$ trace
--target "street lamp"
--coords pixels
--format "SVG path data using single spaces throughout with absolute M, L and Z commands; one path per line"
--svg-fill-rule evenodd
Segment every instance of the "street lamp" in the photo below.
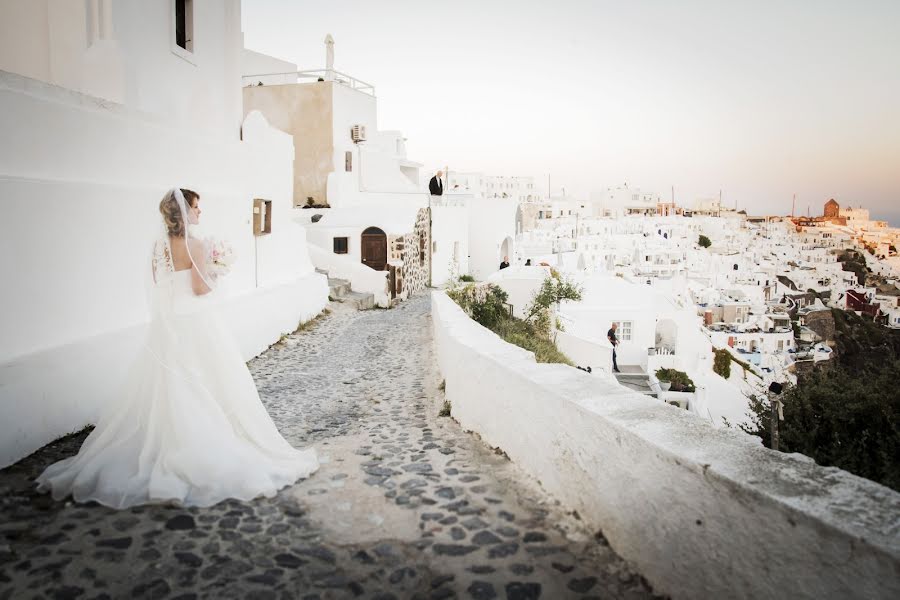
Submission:
M 779 450 L 779 437 L 778 422 L 783 419 L 783 404 L 779 397 L 783 390 L 783 384 L 772 381 L 768 388 L 768 394 L 770 402 L 771 412 L 770 421 L 771 419 L 771 448 L 776 451 Z

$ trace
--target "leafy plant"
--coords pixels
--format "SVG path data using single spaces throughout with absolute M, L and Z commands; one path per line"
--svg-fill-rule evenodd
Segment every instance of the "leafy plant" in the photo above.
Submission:
M 477 322 L 490 329 L 495 328 L 503 319 L 508 317 L 508 312 L 505 305 L 508 299 L 507 293 L 500 287 L 488 283 L 476 284 L 470 283 L 464 286 L 447 290 L 447 294 Z
M 694 383 L 688 375 L 684 372 L 679 370 L 666 368 L 660 368 L 654 373 L 659 381 L 667 381 L 671 383 L 671 391 L 694 392 L 696 388 Z
M 445 400 L 439 413 L 438 414 L 439 417 L 451 417 L 451 412 L 452 406 L 449 400 Z
M 560 302 L 568 300 L 573 301 L 578 301 L 582 299 L 581 287 L 568 279 L 563 277 L 557 272 L 551 271 L 551 276 L 544 279 L 540 289 L 536 292 L 527 308 L 525 320 L 533 325 L 539 334 L 548 338 L 551 320 L 551 307 L 557 306 Z
M 573 362 L 558 349 L 546 332 L 549 327 L 550 311 L 543 311 L 534 322 L 528 322 L 511 316 L 507 310 L 507 295 L 502 289 L 490 284 L 469 284 L 453 287 L 446 292 L 471 318 L 496 333 L 505 341 L 535 353 L 536 362 L 551 363 L 559 363 L 574 366 Z
M 475 278 L 471 275 L 467 274 L 463 274 L 458 277 L 459 282 L 475 282 Z
M 727 349 L 713 349 L 714 355 L 713 371 L 725 379 L 729 379 L 731 372 L 731 367 L 732 357 L 730 353 Z
M 702 247 L 705 248 L 709 248 L 711 245 L 711 239 L 704 235 L 700 235 L 698 240 L 698 244 Z
M 534 325 L 520 319 L 511 318 L 505 320 L 494 330 L 503 340 L 535 353 L 535 360 L 540 363 L 558 363 L 575 366 L 569 358 L 557 348 L 554 342 L 541 333 Z

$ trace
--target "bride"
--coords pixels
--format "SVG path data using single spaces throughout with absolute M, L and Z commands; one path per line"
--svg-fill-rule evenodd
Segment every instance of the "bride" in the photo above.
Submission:
M 78 502 L 95 501 L 114 508 L 169 501 L 186 505 L 209 506 L 227 498 L 249 500 L 261 495 L 271 497 L 281 488 L 311 474 L 319 467 L 314 449 L 296 450 L 281 436 L 261 402 L 254 383 L 235 342 L 216 315 L 211 298 L 216 281 L 205 244 L 191 235 L 189 226 L 200 221 L 199 195 L 188 189 L 172 189 L 159 204 L 165 230 L 156 243 L 152 263 L 153 313 L 148 341 L 120 395 L 109 406 L 76 455 L 49 466 L 37 480 L 40 490 L 50 490 L 57 500 L 70 495 Z

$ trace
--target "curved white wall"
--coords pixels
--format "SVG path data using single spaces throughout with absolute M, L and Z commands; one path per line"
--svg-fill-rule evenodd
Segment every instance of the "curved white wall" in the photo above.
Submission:
M 658 592 L 678 598 L 894 598 L 900 596 L 900 493 L 834 468 L 822 468 L 804 456 L 782 454 L 763 448 L 758 439 L 736 431 L 716 429 L 698 417 L 627 390 L 610 381 L 562 365 L 536 364 L 532 354 L 506 343 L 471 319 L 441 291 L 432 294 L 435 347 L 453 416 L 466 429 L 478 432 L 487 444 L 502 448 L 518 465 L 540 480 L 545 489 L 602 531 L 618 553 L 637 567 Z
M 239 259 L 226 281 L 229 294 L 222 307 L 247 359 L 319 312 L 327 301 L 327 281 L 314 270 L 306 251 L 305 231 L 291 219 L 291 200 L 293 144 L 289 136 L 270 128 L 260 116 L 248 115 L 242 142 L 196 136 L 158 122 L 146 114 L 19 76 L 0 72 L 0 128 L 5 134 L 0 149 L 0 205 L 4 214 L 4 230 L 0 240 L 0 274 L 4 283 L 0 321 L 0 466 L 5 466 L 55 438 L 91 423 L 102 404 L 115 400 L 118 385 L 140 345 L 147 314 L 145 284 L 148 280 L 150 248 L 160 229 L 158 203 L 166 190 L 176 184 L 200 191 L 204 229 L 232 242 Z M 273 235 L 256 238 L 251 234 L 252 199 L 263 198 L 273 200 Z

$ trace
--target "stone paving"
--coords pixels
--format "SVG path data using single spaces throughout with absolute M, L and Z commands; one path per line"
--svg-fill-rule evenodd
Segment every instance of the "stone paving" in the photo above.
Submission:
M 0 472 L 0 598 L 271 598 L 474 599 L 651 598 L 649 585 L 610 549 L 601 533 L 587 530 L 576 514 L 567 513 L 501 453 L 492 450 L 450 418 L 438 416 L 443 400 L 432 350 L 429 296 L 424 294 L 393 309 L 359 312 L 332 302 L 332 313 L 280 342 L 249 364 L 264 403 L 285 437 L 296 446 L 316 446 L 324 463 L 318 473 L 270 498 L 247 503 L 229 501 L 207 509 L 152 505 L 117 512 L 100 506 L 57 502 L 33 490 L 33 479 L 47 464 L 76 452 L 86 433 L 69 436 Z

